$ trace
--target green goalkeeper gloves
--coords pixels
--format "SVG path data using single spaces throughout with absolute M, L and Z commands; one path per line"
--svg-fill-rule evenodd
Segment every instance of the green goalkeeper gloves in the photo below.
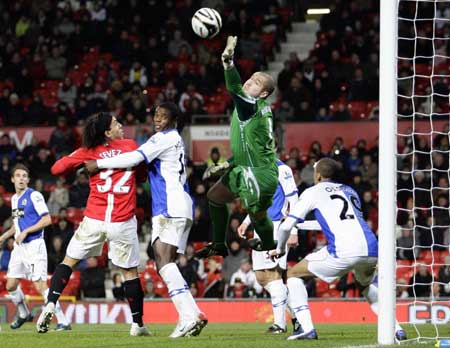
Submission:
M 205 180 L 211 178 L 220 176 L 230 167 L 230 163 L 226 161 L 225 162 L 215 165 L 208 167 L 205 171 L 203 175 L 202 180 Z
M 225 69 L 230 69 L 233 65 L 233 60 L 234 52 L 237 42 L 237 36 L 228 36 L 227 40 L 227 44 L 222 54 L 222 59 L 223 65 Z

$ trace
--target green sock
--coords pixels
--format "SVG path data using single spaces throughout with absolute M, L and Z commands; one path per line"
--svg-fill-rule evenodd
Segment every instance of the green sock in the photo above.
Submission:
M 273 233 L 274 235 L 273 228 L 273 224 L 270 218 L 266 215 L 266 217 L 257 221 L 252 221 L 254 228 L 261 240 L 263 250 L 271 250 L 275 248 L 276 248 L 276 244 L 273 238 Z
M 213 243 L 220 245 L 225 245 L 226 232 L 228 227 L 229 221 L 229 213 L 227 205 L 220 205 L 209 201 L 209 207 L 210 217 L 212 221 L 213 233 Z

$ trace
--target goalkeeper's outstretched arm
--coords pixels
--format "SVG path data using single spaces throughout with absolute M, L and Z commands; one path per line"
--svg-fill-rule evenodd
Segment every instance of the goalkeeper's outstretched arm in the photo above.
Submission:
M 239 119 L 243 121 L 249 119 L 255 114 L 257 109 L 256 98 L 247 95 L 243 90 L 240 76 L 234 65 L 233 58 L 237 41 L 237 37 L 229 36 L 227 40 L 227 44 L 222 54 L 222 61 L 224 69 L 225 81 L 226 87 L 233 99 Z

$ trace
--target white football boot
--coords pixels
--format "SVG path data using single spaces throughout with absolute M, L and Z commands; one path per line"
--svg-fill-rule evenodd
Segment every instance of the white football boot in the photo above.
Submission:
M 133 322 L 131 325 L 130 331 L 130 335 L 133 336 L 149 336 L 153 335 L 151 333 L 146 326 L 144 326 L 140 327 L 138 324 Z
M 45 305 L 38 319 L 36 324 L 36 328 L 38 333 L 46 333 L 49 329 L 49 327 L 55 311 L 55 304 L 51 302 L 50 302 Z

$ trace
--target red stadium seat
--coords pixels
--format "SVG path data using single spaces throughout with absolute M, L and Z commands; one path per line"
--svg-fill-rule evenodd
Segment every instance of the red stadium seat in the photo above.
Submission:
M 365 119 L 368 117 L 367 110 L 367 106 L 366 102 L 356 101 L 352 102 L 350 102 L 347 107 L 351 115 L 352 120 L 356 120 Z
M 272 51 L 275 43 L 275 34 L 273 33 L 263 33 L 259 35 L 259 36 L 263 43 L 263 50 L 265 55 L 270 56 L 272 55 Z

